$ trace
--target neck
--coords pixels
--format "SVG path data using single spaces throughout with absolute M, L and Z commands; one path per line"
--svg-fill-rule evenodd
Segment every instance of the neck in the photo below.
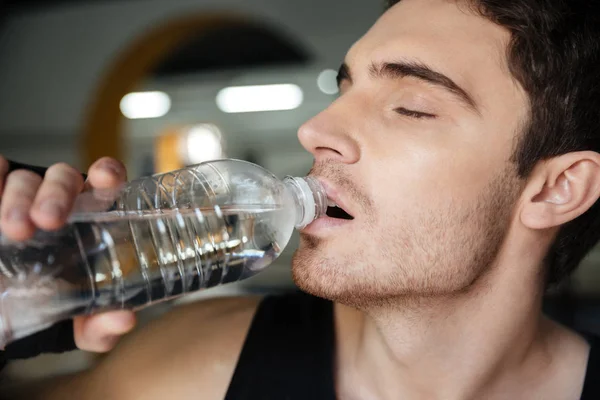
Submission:
M 340 365 L 354 365 L 343 380 L 353 381 L 355 394 L 360 381 L 364 392 L 357 398 L 464 399 L 506 397 L 507 385 L 517 385 L 519 376 L 538 370 L 549 364 L 547 328 L 548 322 L 542 318 L 541 307 L 543 292 L 537 262 L 523 263 L 515 260 L 533 259 L 530 254 L 508 254 L 504 251 L 500 255 L 495 265 L 468 290 L 454 296 L 402 299 L 392 304 L 366 309 L 359 312 L 338 305 L 339 315 L 350 317 L 354 325 L 347 333 L 354 338 L 347 340 L 348 348 L 339 352 L 347 355 Z M 497 390 L 503 390 L 503 396 Z

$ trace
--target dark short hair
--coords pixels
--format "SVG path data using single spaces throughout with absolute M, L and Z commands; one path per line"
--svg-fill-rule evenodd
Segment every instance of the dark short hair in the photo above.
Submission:
M 475 12 L 508 30 L 511 34 L 511 41 L 507 49 L 508 62 L 511 73 L 520 83 L 529 96 L 531 112 L 526 128 L 519 137 L 513 156 L 520 178 L 526 178 L 538 162 L 571 152 L 589 150 L 600 153 L 600 2 L 595 0 L 463 0 L 466 5 Z M 600 238 L 600 202 L 596 202 L 586 213 L 562 226 L 546 257 L 548 284 L 557 284 L 570 275 Z M 402 0 L 387 0 L 387 7 L 391 7 Z

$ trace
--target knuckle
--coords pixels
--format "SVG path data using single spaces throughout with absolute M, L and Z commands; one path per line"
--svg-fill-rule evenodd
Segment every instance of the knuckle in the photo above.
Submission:
M 59 193 L 63 195 L 72 193 L 74 190 L 74 185 L 70 182 L 66 181 L 62 179 L 53 179 L 55 180 L 50 180 L 48 181 L 49 185 L 47 189 L 50 190 L 50 189 L 54 192 Z
M 41 178 L 34 176 L 28 176 L 28 174 L 18 173 L 15 172 L 10 174 L 4 188 L 1 204 L 3 209 L 16 207 L 23 208 L 29 208 L 33 202 L 41 182 Z
M 62 162 L 61 163 L 57 163 L 48 168 L 47 173 L 47 174 L 54 175 L 62 175 L 66 176 L 71 177 L 79 176 L 79 172 L 73 167 L 66 163 Z
M 60 164 L 55 164 L 48 169 L 45 180 L 50 186 L 62 191 L 67 192 L 80 191 L 80 189 L 83 184 L 83 178 L 77 170 L 69 165 L 64 163 L 58 163 Z
M 7 182 L 7 186 L 35 185 L 41 182 L 42 178 L 34 172 L 26 170 L 15 170 L 8 175 Z

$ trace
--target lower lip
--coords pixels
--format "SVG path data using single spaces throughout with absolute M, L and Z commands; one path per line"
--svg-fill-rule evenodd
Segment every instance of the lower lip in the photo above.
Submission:
M 323 216 L 314 221 L 305 227 L 301 232 L 308 234 L 315 234 L 324 233 L 328 231 L 340 228 L 345 226 L 354 221 L 337 218 L 332 218 L 328 216 Z

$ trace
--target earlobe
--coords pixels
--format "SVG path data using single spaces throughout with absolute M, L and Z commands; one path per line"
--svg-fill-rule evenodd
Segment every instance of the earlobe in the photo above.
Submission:
M 600 154 L 593 152 L 576 152 L 557 157 L 545 163 L 540 171 L 536 171 L 538 180 L 532 180 L 537 183 L 537 188 L 532 186 L 530 191 L 532 195 L 525 202 L 521 210 L 521 219 L 522 223 L 532 229 L 545 229 L 559 226 L 576 218 L 587 211 L 598 199 L 600 195 Z

